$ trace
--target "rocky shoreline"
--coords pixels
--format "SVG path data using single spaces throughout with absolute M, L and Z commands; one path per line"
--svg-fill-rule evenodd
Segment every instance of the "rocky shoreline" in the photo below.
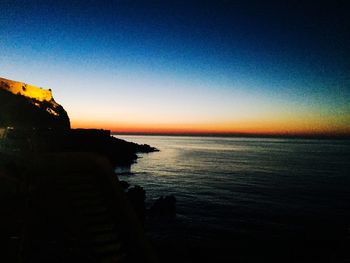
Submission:
M 27 153 L 31 152 L 35 153 L 66 152 L 90 152 L 99 154 L 106 157 L 111 162 L 113 166 L 122 165 L 130 165 L 136 161 L 137 157 L 137 153 L 148 153 L 157 151 L 159 150 L 146 144 L 137 144 L 113 137 L 109 130 L 87 129 L 79 129 L 57 130 L 48 129 L 20 128 L 10 127 L 6 128 L 0 141 L 0 150 L 12 153 Z
M 144 189 L 138 186 L 122 188 L 123 186 L 112 168 L 118 166 L 129 166 L 137 161 L 137 153 L 151 153 L 159 150 L 147 144 L 137 144 L 113 137 L 110 130 L 94 129 L 71 129 L 68 115 L 62 106 L 55 102 L 51 91 L 23 83 L 0 78 L 0 151 L 0 219 L 0 240 L 7 252 L 0 256 L 0 262 L 12 262 L 21 257 L 32 262 L 54 255 L 80 260 L 88 255 L 85 262 L 97 262 L 107 259 L 114 263 L 116 258 L 127 256 L 133 263 L 136 258 L 143 262 L 156 262 L 151 249 L 144 238 L 143 228 L 146 214 Z M 160 198 L 151 210 L 154 215 L 175 214 L 175 199 Z M 76 199 L 81 203 L 80 208 L 85 211 L 81 213 L 71 205 Z M 102 231 L 106 224 L 112 226 L 113 230 Z M 98 233 L 92 235 L 91 230 L 97 228 Z M 69 233 L 57 230 L 69 228 Z M 86 234 L 90 239 L 90 243 L 86 245 Z M 101 201 L 96 207 L 96 198 Z M 73 239 L 76 244 L 69 244 Z M 46 249 L 38 249 L 41 245 Z M 122 239 L 116 241 L 117 236 Z M 51 248 L 55 252 L 48 252 Z M 124 247 L 121 251 L 120 244 Z M 86 224 L 85 228 L 80 226 Z

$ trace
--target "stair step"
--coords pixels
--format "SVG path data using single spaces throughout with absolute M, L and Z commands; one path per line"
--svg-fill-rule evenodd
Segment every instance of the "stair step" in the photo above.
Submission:
M 114 230 L 115 228 L 115 224 L 100 224 L 102 225 L 91 226 L 87 231 L 92 234 L 97 233 L 101 233 L 110 232 Z
M 88 200 L 92 200 L 97 199 L 102 197 L 101 192 L 96 192 L 98 191 L 92 192 L 88 191 L 90 192 L 71 192 L 69 193 L 69 197 L 75 201 L 76 200 L 81 200 L 83 199 Z
M 120 251 L 122 247 L 122 243 L 118 242 L 114 243 L 111 243 L 103 245 L 95 246 L 93 250 L 94 250 L 95 253 L 99 255 L 103 255 L 112 254 Z
M 125 253 L 118 253 L 114 255 L 110 255 L 105 257 L 101 257 L 99 261 L 97 262 L 102 263 L 116 263 L 127 262 L 127 257 Z
M 78 209 L 82 215 L 88 215 L 86 216 L 95 215 L 99 215 L 103 214 L 108 213 L 108 208 L 105 206 L 95 206 L 97 207 L 82 208 Z
M 70 183 L 75 182 L 82 183 L 89 183 L 96 184 L 96 180 L 94 177 L 88 176 L 81 176 L 68 175 L 64 176 L 56 176 L 49 179 L 53 179 L 51 181 L 59 183 Z
M 104 217 L 100 216 L 96 217 L 95 216 L 93 217 L 84 217 L 84 220 L 87 222 L 87 226 L 90 227 L 94 225 L 109 224 L 113 223 L 112 219 L 110 217 L 102 216 Z
M 90 243 L 94 244 L 95 247 L 96 245 L 97 244 L 106 244 L 119 243 L 120 241 L 117 237 L 114 232 L 113 233 L 105 234 L 101 234 L 92 236 L 90 240 Z
M 91 191 L 95 191 L 98 189 L 95 185 L 89 184 L 58 184 L 54 187 L 57 189 L 74 192 L 78 192 L 82 191 L 86 192 Z
M 90 209 L 90 208 L 92 209 L 105 205 L 106 201 L 105 198 L 101 197 L 97 198 L 92 200 L 83 198 L 77 198 L 74 200 L 73 201 L 72 205 L 78 209 L 81 208 Z

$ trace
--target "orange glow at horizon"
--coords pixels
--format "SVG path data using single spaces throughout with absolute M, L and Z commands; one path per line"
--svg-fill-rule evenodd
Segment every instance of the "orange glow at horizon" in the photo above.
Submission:
M 125 134 L 129 133 L 152 134 L 185 134 L 245 134 L 276 135 L 350 135 L 350 127 L 345 125 L 342 120 L 334 119 L 329 118 L 327 122 L 323 120 L 305 118 L 303 119 L 288 118 L 284 120 L 279 119 L 259 120 L 242 120 L 222 122 L 212 123 L 162 123 L 150 122 L 146 123 L 118 122 L 113 123 L 106 121 L 84 121 L 72 120 L 72 128 L 94 128 L 111 130 L 112 132 Z

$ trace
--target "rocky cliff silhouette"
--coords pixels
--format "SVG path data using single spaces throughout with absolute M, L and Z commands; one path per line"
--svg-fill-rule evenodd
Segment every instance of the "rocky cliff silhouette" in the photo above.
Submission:
M 20 82 L 10 80 L 2 78 L 0 78 L 0 127 L 32 128 L 46 128 L 64 130 L 70 129 L 70 121 L 67 113 L 62 106 L 57 103 L 53 98 L 51 90 L 47 90 Z
M 71 129 L 68 115 L 62 106 L 54 101 L 51 90 L 47 90 L 20 82 L 0 78 L 0 148 L 8 149 L 6 151 L 23 152 L 49 153 L 56 152 L 92 152 L 105 156 L 111 161 L 113 165 L 129 165 L 137 159 L 136 153 L 142 152 L 145 153 L 157 151 L 157 149 L 148 145 L 142 145 L 125 141 L 111 136 L 110 130 L 86 129 Z

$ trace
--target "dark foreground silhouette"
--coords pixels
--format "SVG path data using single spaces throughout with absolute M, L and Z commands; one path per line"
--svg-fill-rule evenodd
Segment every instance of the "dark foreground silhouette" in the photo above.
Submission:
M 0 235 L 1 247 L 0 262 L 157 262 L 150 246 L 144 237 L 141 224 L 113 173 L 113 169 L 108 160 L 97 155 L 86 153 L 55 153 L 32 156 L 23 155 L 19 158 L 2 155 L 1 183 L 1 214 Z
M 46 90 L 22 83 L 0 78 L 0 262 L 145 262 L 157 262 L 151 247 L 144 236 L 142 224 L 130 202 L 122 189 L 114 172 L 115 165 L 131 165 L 137 158 L 137 152 L 150 152 L 158 150 L 150 146 L 131 143 L 112 137 L 110 131 L 93 129 L 71 129 L 69 118 L 63 107 L 54 101 L 51 90 Z
M 3 79 L 0 85 L 0 262 L 157 262 L 157 258 L 162 262 L 335 262 L 350 262 L 349 236 L 339 236 L 335 233 L 327 233 L 327 226 L 317 226 L 310 221 L 308 235 L 291 238 L 274 238 L 274 233 L 260 233 L 255 236 L 218 234 L 213 238 L 193 240 L 189 241 L 185 236 L 170 239 L 166 234 L 156 237 L 148 232 L 151 242 L 145 238 L 143 227 L 147 230 L 151 224 L 159 228 L 171 228 L 176 217 L 176 198 L 172 196 L 161 197 L 147 210 L 145 206 L 145 192 L 141 187 L 119 182 L 114 172 L 115 165 L 131 165 L 137 158 L 137 152 L 150 152 L 158 150 L 148 145 L 139 145 L 111 137 L 110 131 L 98 130 L 70 129 L 69 119 L 64 109 L 51 98 L 46 101 L 11 93 L 13 83 Z M 28 93 L 27 86 L 22 86 L 23 95 Z M 319 236 L 329 237 L 324 239 Z

